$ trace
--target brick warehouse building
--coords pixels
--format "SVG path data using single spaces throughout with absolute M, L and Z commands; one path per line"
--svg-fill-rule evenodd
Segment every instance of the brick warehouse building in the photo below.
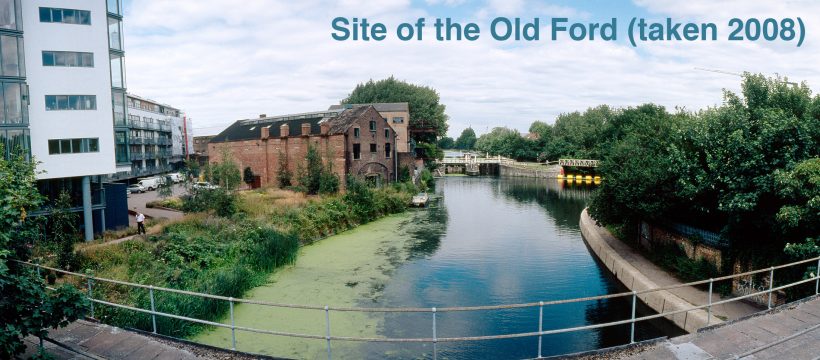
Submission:
M 326 163 L 330 159 L 334 172 L 339 176 L 343 189 L 348 174 L 378 182 L 395 180 L 397 167 L 396 134 L 385 118 L 371 105 L 355 108 L 271 117 L 262 115 L 259 119 L 239 120 L 210 140 L 208 145 L 209 163 L 222 162 L 223 151 L 227 150 L 241 169 L 248 167 L 260 178 L 262 186 L 277 186 L 277 175 L 282 161 L 286 161 L 288 169 L 295 175 L 298 165 L 305 166 L 305 159 L 309 143 L 315 146 Z

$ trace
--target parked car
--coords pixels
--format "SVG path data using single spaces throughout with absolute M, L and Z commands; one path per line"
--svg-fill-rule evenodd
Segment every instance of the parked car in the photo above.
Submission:
M 143 178 L 138 180 L 141 180 L 137 183 L 146 189 L 146 191 L 152 191 L 157 189 L 161 185 L 164 183 L 164 179 L 161 177 L 151 177 L 149 178 Z
M 138 184 L 131 184 L 133 185 L 129 185 L 127 188 L 129 194 L 136 193 L 143 193 L 146 191 L 144 187 L 142 185 Z
M 209 182 L 196 182 L 192 187 L 195 189 L 216 189 L 219 187 L 218 186 L 210 184 Z
M 174 183 L 181 183 L 184 179 L 183 175 L 179 173 L 171 173 L 167 175 L 171 180 Z

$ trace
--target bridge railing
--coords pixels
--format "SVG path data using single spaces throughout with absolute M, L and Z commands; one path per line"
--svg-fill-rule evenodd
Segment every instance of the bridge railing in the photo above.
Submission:
M 153 333 L 157 333 L 156 317 L 164 317 L 217 327 L 231 329 L 231 350 L 237 350 L 236 341 L 236 331 L 306 339 L 326 340 L 328 359 L 332 358 L 331 341 L 395 343 L 430 343 L 433 347 L 433 359 L 437 358 L 437 342 L 464 342 L 532 337 L 538 337 L 537 357 L 542 358 L 542 337 L 548 335 L 581 331 L 630 324 L 630 342 L 635 343 L 635 323 L 704 309 L 708 312 L 707 326 L 711 323 L 712 310 L 714 306 L 768 294 L 768 308 L 772 309 L 772 293 L 803 284 L 815 282 L 815 295 L 820 294 L 820 257 L 816 257 L 768 268 L 687 283 L 613 294 L 567 299 L 512 304 L 458 307 L 409 307 L 405 308 L 391 307 L 376 308 L 358 307 L 340 307 L 325 305 L 288 304 L 235 298 L 154 286 L 96 277 L 90 275 L 62 270 L 28 262 L 18 262 L 36 268 L 39 276 L 41 269 L 77 277 L 87 282 L 87 296 L 91 303 L 91 317 L 94 318 L 94 303 L 146 314 L 152 317 Z M 436 321 L 438 313 L 532 308 L 539 307 L 538 331 L 520 333 L 456 337 L 438 337 Z M 331 331 L 330 312 L 395 313 L 429 313 L 431 321 L 431 337 L 415 338 L 358 337 L 332 335 Z M 254 328 L 235 324 L 234 309 L 235 304 L 251 304 L 271 307 L 309 310 L 325 312 L 325 334 L 307 334 Z M 547 306 L 618 298 L 631 296 L 632 311 L 629 319 L 589 325 L 547 330 L 543 328 L 543 309 Z M 222 323 L 163 312 L 156 310 L 154 293 L 158 291 L 185 295 L 229 302 L 230 324 Z M 638 317 L 636 315 L 636 305 L 640 295 L 644 294 L 706 284 L 709 286 L 708 298 L 704 304 Z M 94 282 L 102 282 L 149 290 L 151 309 L 144 309 L 95 297 L 93 291 Z M 721 281 L 760 274 L 768 272 L 768 289 L 749 293 L 732 298 L 719 301 L 712 301 L 714 283 Z M 811 277 L 779 286 L 774 286 L 775 270 L 783 269 L 799 265 L 816 263 L 817 269 Z

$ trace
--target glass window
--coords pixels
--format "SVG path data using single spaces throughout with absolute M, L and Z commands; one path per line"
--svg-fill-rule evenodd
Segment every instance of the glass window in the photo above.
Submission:
M 46 110 L 96 110 L 96 95 L 46 95 Z
M 64 21 L 63 17 L 63 13 L 61 10 L 57 9 L 51 9 L 51 21 L 54 22 L 59 23 Z
M 122 50 L 121 32 L 121 28 L 120 21 L 116 19 L 109 18 L 109 34 L 110 48 L 117 50 Z
M 370 123 L 370 131 L 376 131 L 376 121 L 371 120 Z
M 385 146 L 385 156 L 386 158 L 390 158 L 391 156 L 391 145 L 390 143 L 386 143 Z
M 385 129 L 384 132 L 385 135 L 385 139 L 389 139 L 390 137 L 390 131 L 389 129 Z
M 360 144 L 353 144 L 353 159 L 360 159 L 361 157 L 361 148 Z
M 121 91 L 113 91 L 112 94 L 113 103 L 114 121 L 115 126 L 126 126 L 125 105 L 125 93 Z
M 42 55 L 43 65 L 44 66 L 55 66 L 55 56 L 54 52 L 48 52 L 44 51 Z
M 99 150 L 99 142 L 98 138 L 91 138 L 93 139 L 88 139 L 88 151 L 91 152 L 98 152 Z
M 2 49 L 2 75 L 7 76 L 21 76 L 19 65 L 20 58 L 18 50 L 18 40 L 16 37 L 8 36 L 0 36 L 0 49 Z
M 78 153 L 99 152 L 99 142 L 98 138 L 78 138 L 76 139 L 52 139 L 48 140 L 49 154 L 67 154 Z
M 393 117 L 393 122 L 396 123 L 402 123 L 404 122 L 404 118 L 402 117 Z
M 43 7 L 39 8 L 40 20 L 42 22 L 52 22 L 52 18 L 51 15 L 52 13 L 50 8 L 46 8 Z
M 354 128 L 354 138 L 359 138 L 360 136 L 360 128 L 356 127 L 358 128 Z
M 72 153 L 78 153 L 83 152 L 82 139 L 71 139 L 72 147 Z
M 59 154 L 60 152 L 60 145 L 59 140 L 49 140 L 48 142 L 49 150 L 49 154 Z
M 60 140 L 60 146 L 61 150 L 60 153 L 70 153 L 71 151 L 71 143 L 70 139 L 62 139 L 64 140 Z
M 0 28 L 7 29 L 17 29 L 16 13 L 15 0 L 0 0 Z
M 28 130 L 7 130 L 9 154 L 22 152 L 28 158 L 30 147 L 30 142 Z
M 115 14 L 120 15 L 122 14 L 120 5 L 121 5 L 119 0 L 107 0 L 107 12 Z
M 375 144 L 370 144 L 370 152 L 373 153 L 377 152 L 377 145 Z
M 6 113 L 5 119 L 6 123 L 17 124 L 24 123 L 21 99 L 21 84 L 17 83 L 4 83 L 4 102 Z
M 94 67 L 94 60 L 93 53 L 80 53 L 82 58 L 81 65 L 81 66 L 86 67 Z
M 39 9 L 40 21 L 42 22 L 59 23 L 74 24 L 91 25 L 91 20 L 90 11 L 82 10 L 40 7 Z
M 122 63 L 122 57 L 115 57 L 109 60 L 111 65 L 110 67 L 112 83 L 112 87 L 119 88 L 124 88 L 123 74 Z

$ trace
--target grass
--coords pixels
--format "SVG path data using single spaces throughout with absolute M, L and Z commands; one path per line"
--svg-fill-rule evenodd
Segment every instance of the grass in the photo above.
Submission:
M 146 208 L 152 208 L 159 207 L 171 209 L 179 211 L 182 211 L 183 205 L 183 201 L 178 197 L 168 197 L 170 198 L 156 200 L 146 203 Z
M 361 185 L 351 187 L 346 195 L 308 196 L 292 191 L 268 188 L 238 193 L 239 212 L 231 217 L 221 217 L 211 213 L 186 214 L 183 219 L 162 224 L 147 237 L 105 246 L 82 245 L 79 254 L 82 267 L 96 276 L 138 283 L 239 298 L 247 291 L 266 282 L 270 273 L 296 259 L 299 246 L 346 230 L 389 214 L 405 211 L 411 195 L 416 191 L 414 186 L 399 184 L 392 187 L 374 190 Z M 228 303 L 198 297 L 155 291 L 155 304 L 158 311 L 215 321 L 228 312 Z M 149 291 L 99 282 L 95 287 L 95 295 L 105 300 L 150 310 Z M 149 315 L 99 305 L 96 316 L 107 323 L 150 331 L 153 325 Z M 158 332 L 177 337 L 191 336 L 199 332 L 203 326 L 169 318 L 157 317 Z M 126 236 L 137 229 L 127 229 L 102 238 Z

